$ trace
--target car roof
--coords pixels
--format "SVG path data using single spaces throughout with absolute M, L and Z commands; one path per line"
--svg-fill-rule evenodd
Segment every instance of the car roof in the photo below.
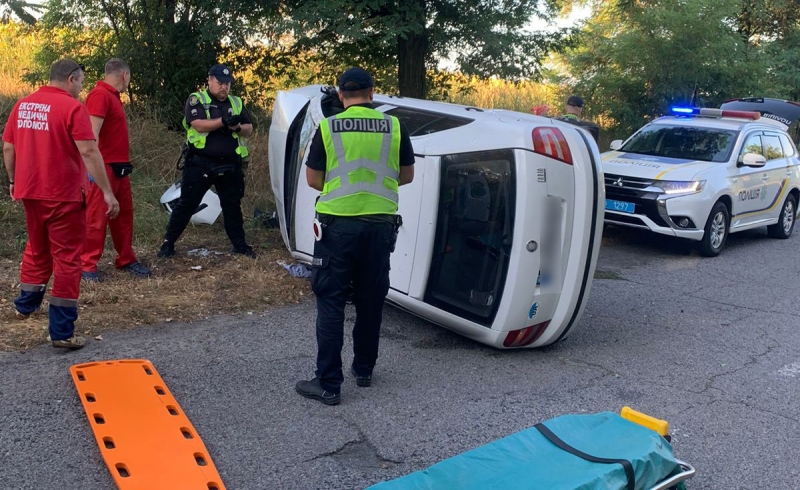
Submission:
M 674 126 L 696 127 L 733 130 L 740 131 L 746 127 L 751 128 L 755 127 L 767 130 L 776 130 L 782 132 L 786 132 L 786 126 L 778 122 L 771 119 L 760 119 L 755 121 L 741 118 L 721 117 L 683 116 L 665 116 L 653 120 L 650 124 L 666 124 Z
M 719 107 L 725 110 L 740 110 L 757 111 L 761 113 L 763 117 L 775 119 L 783 123 L 789 127 L 793 121 L 800 119 L 800 103 L 778 99 L 758 97 L 753 97 L 728 100 Z

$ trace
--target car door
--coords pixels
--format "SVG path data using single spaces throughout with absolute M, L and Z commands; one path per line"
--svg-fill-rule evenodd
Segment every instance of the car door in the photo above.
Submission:
M 765 191 L 759 199 L 760 203 L 759 207 L 760 219 L 772 219 L 778 217 L 787 189 L 789 180 L 787 174 L 792 159 L 785 154 L 780 138 L 780 132 L 765 131 L 763 136 L 764 152 L 767 159 L 762 178 L 766 183 Z
M 761 196 L 766 191 L 767 179 L 763 178 L 766 174 L 765 167 L 761 168 L 744 166 L 741 162 L 744 155 L 748 153 L 753 153 L 764 155 L 763 140 L 763 131 L 752 131 L 746 135 L 735 166 L 730 169 L 730 186 L 733 193 L 733 204 L 731 226 L 735 228 L 750 224 L 756 219 L 761 205 Z

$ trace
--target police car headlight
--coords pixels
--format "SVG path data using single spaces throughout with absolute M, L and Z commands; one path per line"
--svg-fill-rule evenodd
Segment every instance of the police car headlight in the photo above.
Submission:
M 695 194 L 702 191 L 705 185 L 706 181 L 655 181 L 651 186 L 661 189 L 665 194 L 670 196 Z

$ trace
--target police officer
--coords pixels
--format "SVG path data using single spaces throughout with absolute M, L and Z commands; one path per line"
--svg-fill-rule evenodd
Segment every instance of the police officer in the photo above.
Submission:
M 244 176 L 241 164 L 249 157 L 243 138 L 252 134 L 253 128 L 249 115 L 240 98 L 230 94 L 232 74 L 228 66 L 219 64 L 211 67 L 208 73 L 208 89 L 190 94 L 185 106 L 184 126 L 187 131 L 188 152 L 182 173 L 181 197 L 172 212 L 158 257 L 168 257 L 174 255 L 174 245 L 188 224 L 206 192 L 213 184 L 220 198 L 225 230 L 233 246 L 232 252 L 255 258 L 255 253 L 245 240 L 241 203 L 244 191 Z
M 584 105 L 584 100 L 579 95 L 572 95 L 567 100 L 565 106 L 564 113 L 556 119 L 558 119 L 579 126 L 590 132 L 597 143 L 599 136 L 599 127 L 596 123 L 582 119 L 582 113 Z M 550 108 L 546 105 L 538 105 L 531 108 L 531 112 L 537 115 L 543 116 L 547 116 Z
M 399 224 L 398 207 L 398 186 L 411 183 L 414 173 L 414 153 L 407 131 L 396 117 L 373 110 L 374 83 L 370 74 L 356 66 L 344 72 L 339 79 L 338 96 L 345 108 L 344 112 L 322 120 L 309 149 L 306 174 L 308 185 L 322 192 L 316 204 L 318 219 L 315 223 L 316 240 L 313 261 L 312 288 L 317 298 L 316 336 L 318 349 L 315 378 L 297 382 L 296 391 L 301 395 L 332 406 L 340 403 L 340 388 L 343 381 L 341 351 L 343 345 L 344 311 L 351 285 L 356 314 L 353 336 L 354 355 L 351 372 L 360 388 L 370 386 L 377 358 L 383 303 L 389 288 L 389 262 Z

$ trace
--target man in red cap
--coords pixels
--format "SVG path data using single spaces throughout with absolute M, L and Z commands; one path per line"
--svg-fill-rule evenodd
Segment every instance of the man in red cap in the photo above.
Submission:
M 93 131 L 105 164 L 105 170 L 115 196 L 121 205 L 119 215 L 115 220 L 108 221 L 102 190 L 95 184 L 92 176 L 87 195 L 86 222 L 86 233 L 82 256 L 82 279 L 90 281 L 99 281 L 97 264 L 103 252 L 107 226 L 110 230 L 116 252 L 115 267 L 129 272 L 138 277 L 145 278 L 150 276 L 150 270 L 138 261 L 132 246 L 133 232 L 133 205 L 129 175 L 133 169 L 129 155 L 129 137 L 126 117 L 119 95 L 128 88 L 131 76 L 130 68 L 124 60 L 112 57 L 105 65 L 104 76 L 88 94 L 85 104 L 90 116 Z
M 119 205 L 111 189 L 86 109 L 78 100 L 84 78 L 84 67 L 70 59 L 63 59 L 50 66 L 50 83 L 17 102 L 10 113 L 3 135 L 3 155 L 10 182 L 10 193 L 15 200 L 21 200 L 25 209 L 28 240 L 24 253 L 20 272 L 21 294 L 14 300 L 17 316 L 24 318 L 40 308 L 50 276 L 54 276 L 49 303 L 49 332 L 53 347 L 79 349 L 85 345 L 85 339 L 74 334 L 74 323 L 77 318 L 81 275 L 81 254 L 85 229 L 85 199 L 86 171 L 95 176 L 107 206 L 106 215 L 113 220 L 119 212 Z

